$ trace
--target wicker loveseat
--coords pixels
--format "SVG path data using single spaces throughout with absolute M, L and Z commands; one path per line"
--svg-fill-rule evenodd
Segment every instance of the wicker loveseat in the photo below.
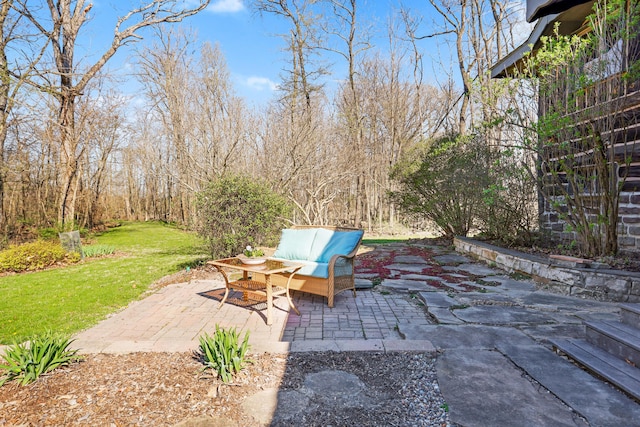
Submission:
M 293 261 L 304 264 L 303 268 L 296 273 L 289 285 L 289 290 L 297 290 L 327 297 L 329 307 L 333 307 L 335 295 L 346 290 L 352 290 L 355 298 L 354 269 L 354 260 L 363 236 L 363 230 L 353 228 L 326 226 L 296 226 L 283 230 L 278 247 L 271 258 Z M 272 285 L 286 287 L 288 275 L 273 274 L 271 278 Z

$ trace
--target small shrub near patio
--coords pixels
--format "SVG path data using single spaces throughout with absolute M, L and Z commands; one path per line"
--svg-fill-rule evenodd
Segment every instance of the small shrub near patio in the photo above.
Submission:
M 91 245 L 89 246 L 83 246 L 82 250 L 84 257 L 89 258 L 105 256 L 115 253 L 115 247 L 108 245 Z
M 79 253 L 67 253 L 59 243 L 41 240 L 33 242 L 11 247 L 5 250 L 0 252 L 0 272 L 19 272 L 40 270 L 58 263 L 77 263 L 80 259 Z
M 236 255 L 242 252 L 247 245 L 273 247 L 277 244 L 281 229 L 286 227 L 287 223 L 286 219 L 291 216 L 292 207 L 284 196 L 273 190 L 267 182 L 244 176 L 227 176 L 212 182 L 197 195 L 198 233 L 207 241 L 212 259 Z
M 235 328 L 231 329 L 222 329 L 217 324 L 213 338 L 206 333 L 200 337 L 200 348 L 202 359 L 206 369 L 211 369 L 215 371 L 220 379 L 225 383 L 230 382 L 235 374 L 245 367 L 244 366 L 252 361 L 247 358 L 249 332 L 245 333 L 242 343 L 239 342 L 239 335 Z
M 0 378 L 0 386 L 10 381 L 15 381 L 22 386 L 32 383 L 40 377 L 57 368 L 68 365 L 73 362 L 80 360 L 80 356 L 76 356 L 77 350 L 69 350 L 72 339 L 48 332 L 40 336 L 35 336 L 26 343 L 20 344 L 16 343 L 6 349 L 0 361 L 0 371 L 5 372 Z

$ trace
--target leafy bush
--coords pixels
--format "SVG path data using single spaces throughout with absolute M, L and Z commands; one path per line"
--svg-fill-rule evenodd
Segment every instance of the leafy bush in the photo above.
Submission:
M 242 253 L 247 245 L 256 246 L 275 246 L 279 237 L 280 231 L 286 225 L 286 219 L 290 217 L 292 209 L 287 199 L 271 189 L 265 182 L 242 176 L 232 176 L 221 178 L 211 183 L 202 191 L 198 194 L 197 201 L 198 222 L 197 227 L 198 233 L 207 240 L 212 258 L 217 258 L 230 256 Z
M 538 222 L 537 207 L 537 198 L 535 180 L 518 162 L 518 158 L 511 153 L 503 151 L 499 155 L 489 169 L 489 185 L 482 189 L 482 203 L 477 206 L 477 227 L 483 237 L 494 240 L 500 240 L 504 245 L 531 244 L 536 237 L 535 230 Z
M 91 245 L 87 246 L 83 246 L 82 250 L 84 257 L 90 258 L 93 257 L 97 257 L 109 255 L 113 254 L 115 251 L 115 247 L 108 245 Z
M 68 365 L 72 362 L 81 359 L 76 355 L 77 351 L 67 349 L 73 340 L 54 334 L 49 331 L 43 335 L 34 337 L 24 344 L 15 344 L 5 349 L 3 359 L 5 364 L 0 364 L 0 369 L 6 373 L 0 378 L 0 386 L 15 379 L 21 385 L 26 385 L 35 381 L 41 376 L 59 367 Z
M 432 220 L 446 236 L 466 235 L 474 224 L 476 209 L 481 200 L 482 191 L 488 184 L 487 166 L 490 162 L 490 152 L 484 144 L 472 137 L 462 137 L 451 135 L 428 142 L 425 146 L 419 147 L 408 153 L 395 167 L 391 175 L 400 185 L 400 189 L 390 195 L 404 213 L 417 218 Z
M 67 253 L 59 243 L 47 241 L 40 240 L 33 242 L 24 244 L 17 246 L 12 246 L 0 253 L 0 272 L 18 272 L 39 270 L 61 262 L 68 263 L 74 263 L 80 261 L 80 255 L 76 253 Z
M 512 153 L 489 145 L 480 128 L 477 133 L 463 137 L 453 135 L 439 138 L 408 152 L 393 170 L 391 175 L 399 184 L 399 190 L 390 194 L 403 212 L 417 219 L 433 221 L 446 236 L 467 235 L 471 230 L 483 232 L 486 236 L 499 237 L 509 241 L 525 237 L 537 219 L 535 212 L 535 190 L 534 183 L 518 164 Z
M 246 356 L 249 346 L 248 342 L 250 333 L 246 332 L 242 344 L 239 344 L 239 336 L 235 328 L 226 330 L 217 325 L 213 338 L 206 333 L 200 337 L 200 349 L 205 366 L 205 369 L 213 369 L 225 384 L 232 380 L 233 375 L 243 369 L 246 363 L 251 362 Z

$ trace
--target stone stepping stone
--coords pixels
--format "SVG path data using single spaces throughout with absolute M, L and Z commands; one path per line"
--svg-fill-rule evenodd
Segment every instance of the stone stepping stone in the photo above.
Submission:
M 401 264 L 396 263 L 389 265 L 385 266 L 386 269 L 392 270 L 413 273 L 421 273 L 425 269 L 425 265 L 407 264 Z
M 466 257 L 461 255 L 451 254 L 446 254 L 444 255 L 440 255 L 433 257 L 433 260 L 442 265 L 456 265 L 469 263 L 470 259 Z
M 430 264 L 426 260 L 419 256 L 409 255 L 402 255 L 400 256 L 395 256 L 394 259 L 394 263 L 407 264 L 418 264 L 425 265 Z
M 356 278 L 354 281 L 355 288 L 358 290 L 366 289 L 370 289 L 374 287 L 374 285 L 372 281 L 368 279 Z
M 369 279 L 369 280 L 380 277 L 379 276 L 379 274 L 375 273 L 355 273 L 355 275 L 354 275 L 356 279 Z
M 493 276 L 487 279 L 487 281 L 500 283 L 499 284 L 500 289 L 507 291 L 511 291 L 530 292 L 535 291 L 536 285 L 532 282 L 528 282 L 515 280 L 508 277 Z
M 392 289 L 397 291 L 406 292 L 411 292 L 430 291 L 434 292 L 440 290 L 439 288 L 429 285 L 426 282 L 413 280 L 393 279 L 386 279 L 380 284 L 385 288 Z
M 537 341 L 550 344 L 550 341 L 555 339 L 584 338 L 585 328 L 582 322 L 577 322 L 572 324 L 562 323 L 564 324 L 544 325 L 538 325 L 519 327 L 523 332 Z
M 471 304 L 475 302 L 479 302 L 485 305 L 485 306 L 494 304 L 503 306 L 512 305 L 521 305 L 518 300 L 506 294 L 486 293 L 471 292 L 459 296 L 458 300 L 462 303 L 467 304 Z
M 408 274 L 406 275 L 401 275 L 400 279 L 408 280 L 429 281 L 435 281 L 442 282 L 446 280 L 438 276 L 433 276 L 417 274 Z
M 449 407 L 450 420 L 457 425 L 463 425 L 468 427 L 485 426 L 501 427 L 506 426 L 589 426 L 585 421 L 577 417 L 575 412 L 565 405 L 556 397 L 522 375 L 522 371 L 516 367 L 508 358 L 496 351 L 471 349 L 465 349 L 446 352 L 438 358 L 436 365 L 438 381 L 443 396 Z
M 443 266 L 443 269 L 450 271 L 458 271 L 481 277 L 486 276 L 494 276 L 499 274 L 503 274 L 503 272 L 496 270 L 484 265 L 478 264 L 461 264 L 457 266 Z
M 428 309 L 429 314 L 435 319 L 438 324 L 450 324 L 455 325 L 464 324 L 464 321 L 455 316 L 455 314 L 448 308 L 434 307 Z
M 548 293 L 534 292 L 522 298 L 523 303 L 527 305 L 535 305 L 554 306 L 560 308 L 567 308 L 575 310 L 586 309 L 592 311 L 595 309 L 601 308 L 605 311 L 612 310 L 616 310 L 616 304 L 614 303 L 602 302 L 591 300 L 582 299 Z
M 429 340 L 439 350 L 463 349 L 467 348 L 476 349 L 494 349 L 498 343 L 509 343 L 525 345 L 530 345 L 534 342 L 529 337 L 517 329 L 508 327 L 477 325 L 418 325 L 410 323 L 399 323 L 398 328 L 399 332 L 404 339 L 409 340 Z M 465 310 L 454 310 L 454 312 L 460 312 Z
M 434 308 L 447 308 L 459 304 L 456 300 L 440 292 L 436 293 L 428 292 L 420 293 L 419 296 L 424 302 L 429 309 Z
M 476 306 L 454 311 L 456 316 L 467 323 L 483 324 L 488 325 L 527 325 L 536 324 L 555 323 L 554 318 L 546 313 L 541 313 L 537 311 L 520 307 L 507 307 L 500 305 L 485 305 L 481 306 Z
M 328 370 L 306 375 L 304 382 L 304 387 L 310 392 L 320 396 L 324 399 L 335 401 L 342 401 L 348 406 L 350 400 L 355 396 L 365 389 L 365 384 L 355 375 L 344 371 L 336 370 Z

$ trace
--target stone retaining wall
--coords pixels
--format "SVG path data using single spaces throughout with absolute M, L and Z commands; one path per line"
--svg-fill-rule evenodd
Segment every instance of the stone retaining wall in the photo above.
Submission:
M 516 272 L 528 275 L 538 282 L 548 287 L 567 295 L 588 297 L 604 301 L 640 303 L 640 273 L 608 269 L 596 264 L 596 268 L 580 263 L 572 266 L 570 262 L 557 263 L 549 259 L 506 249 L 463 237 L 455 237 L 454 244 L 456 251 L 470 255 L 488 264 L 505 270 L 510 273 Z

